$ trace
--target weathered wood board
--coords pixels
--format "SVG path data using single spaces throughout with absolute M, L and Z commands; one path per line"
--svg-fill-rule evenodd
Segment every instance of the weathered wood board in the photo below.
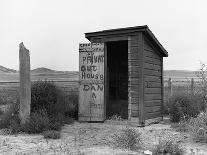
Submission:
M 80 81 L 79 90 L 79 121 L 104 121 L 105 118 L 104 113 L 104 108 L 105 110 L 104 103 L 104 44 L 100 43 L 92 43 L 90 44 L 80 44 L 79 47 L 79 83 Z
M 30 57 L 29 50 L 27 50 L 23 44 L 24 43 L 20 43 L 19 46 L 19 71 L 20 77 L 19 75 L 20 83 L 20 103 L 19 116 L 22 124 L 26 123 L 29 119 L 30 115 L 30 111 L 31 97 L 31 87 L 30 70 Z

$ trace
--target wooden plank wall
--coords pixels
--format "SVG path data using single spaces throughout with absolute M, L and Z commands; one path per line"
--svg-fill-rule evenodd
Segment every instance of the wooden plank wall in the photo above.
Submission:
M 143 71 L 145 87 L 144 88 L 144 106 L 145 120 L 150 119 L 152 119 L 163 116 L 162 115 L 162 57 L 155 49 L 149 41 L 148 41 L 146 37 L 144 40 L 144 67 Z
M 139 34 L 138 34 L 134 36 L 130 36 L 128 39 L 128 74 L 129 78 L 128 89 L 128 98 L 129 102 L 128 111 L 129 120 L 132 120 L 138 118 L 139 112 L 139 91 L 138 93 L 139 87 L 139 78 L 140 72 L 139 59 L 139 55 L 138 51 L 139 47 Z

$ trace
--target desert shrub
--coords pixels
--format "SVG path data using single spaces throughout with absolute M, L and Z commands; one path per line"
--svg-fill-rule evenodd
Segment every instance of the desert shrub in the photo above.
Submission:
M 190 134 L 195 141 L 203 142 L 207 143 L 207 112 L 203 112 L 199 114 L 196 118 L 192 118 L 188 120 L 188 129 Z
M 179 95 L 173 96 L 170 100 L 169 111 L 170 117 L 172 122 L 178 122 L 183 118 L 187 119 L 191 117 L 196 117 L 199 113 L 200 110 L 199 105 L 196 101 L 194 97 L 185 94 L 181 94 Z
M 69 117 L 77 117 L 78 113 L 78 95 L 74 93 L 71 93 L 68 95 L 63 91 L 56 86 L 53 81 L 37 81 L 32 84 L 31 93 L 32 93 L 31 98 L 31 111 L 34 112 L 39 110 L 40 109 L 45 109 L 49 117 L 54 117 L 58 114 L 60 113 Z
M 114 135 L 113 138 L 113 143 L 115 147 L 117 147 L 127 149 L 133 150 L 137 149 L 141 147 L 141 133 L 137 133 L 135 129 L 127 127 L 123 129 L 122 130 L 121 132 Z
M 180 107 L 178 102 L 177 102 L 171 106 L 169 112 L 171 121 L 174 122 L 179 122 L 183 116 L 183 114 L 181 108 L 182 107 Z
M 171 139 L 166 139 L 168 140 L 159 140 L 158 144 L 155 147 L 153 151 L 153 155 L 157 155 L 166 154 L 168 153 L 174 155 L 183 155 L 185 151 L 184 150 L 177 142 Z
M 49 131 L 44 131 L 43 134 L 44 138 L 49 139 L 59 139 L 60 137 L 60 132 L 59 131 L 51 130 L 47 130 Z
M 71 97 L 71 100 L 67 100 L 64 92 L 59 89 L 53 82 L 47 81 L 39 81 L 32 84 L 31 105 L 31 111 L 30 118 L 28 122 L 22 125 L 21 124 L 19 118 L 19 99 L 18 97 L 16 103 L 11 105 L 1 117 L 0 122 L 0 128 L 8 128 L 10 129 L 12 133 L 22 132 L 31 133 L 40 133 L 44 131 L 51 130 L 60 130 L 64 123 L 72 123 L 73 121 L 74 120 L 68 117 L 66 112 L 69 111 L 71 117 L 72 116 L 76 113 L 75 106 L 73 105 L 77 105 L 77 97 Z M 72 101 L 71 104 L 67 101 Z
M 78 118 L 78 93 L 72 92 L 71 91 L 69 95 L 67 95 L 67 99 L 69 103 L 70 104 L 66 104 L 66 113 L 65 111 L 66 116 L 71 117 L 77 120 Z
M 55 116 L 50 117 L 50 129 L 53 130 L 57 130 L 57 131 L 61 129 L 61 127 L 65 124 L 67 119 L 66 118 L 64 115 L 64 114 L 59 113 Z
M 17 117 L 13 118 L 10 122 L 9 128 L 11 132 L 11 133 L 15 133 L 24 132 L 31 134 L 40 133 L 50 130 L 54 130 L 59 131 L 67 119 L 65 119 L 64 115 L 59 113 L 56 117 L 50 118 L 52 117 L 48 117 L 47 112 L 44 110 L 39 110 L 41 111 L 33 112 L 31 113 L 30 118 L 28 122 L 22 125 L 20 123 L 19 117 Z M 72 120 L 69 122 L 72 123 Z
M 40 111 L 33 112 L 31 113 L 29 121 L 21 126 L 21 131 L 28 133 L 43 133 L 41 132 L 46 131 L 50 129 L 50 120 L 48 116 L 46 111 L 44 110 L 38 110 Z
M 0 128 L 9 128 L 11 123 L 15 120 L 18 120 L 19 106 L 19 102 L 14 103 L 16 104 L 12 104 L 8 106 L 8 107 L 1 117 L 0 122 Z
M 47 113 L 49 116 L 55 114 L 56 114 L 57 110 L 55 109 L 57 104 L 58 98 L 60 94 L 60 92 L 59 90 L 53 82 L 49 81 L 38 81 L 33 83 L 32 82 L 31 93 L 31 112 L 35 112 L 40 110 L 41 109 L 45 109 Z M 60 110 L 59 108 L 58 110 Z
M 171 124 L 171 127 L 176 129 L 177 132 L 188 132 L 188 120 L 181 120 L 180 122 Z

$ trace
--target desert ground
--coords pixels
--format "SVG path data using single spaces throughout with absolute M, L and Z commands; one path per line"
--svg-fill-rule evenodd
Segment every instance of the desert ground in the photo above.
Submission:
M 193 154 L 190 152 L 194 151 L 198 155 L 203 155 L 207 154 L 207 149 L 206 144 L 196 143 L 191 140 L 187 134 L 180 133 L 175 131 L 171 126 L 168 119 L 166 117 L 165 120 L 158 124 L 152 124 L 148 126 L 144 127 L 138 127 L 130 125 L 127 121 L 119 121 L 109 120 L 104 123 L 82 123 L 76 122 L 70 125 L 66 125 L 62 128 L 61 135 L 61 139 L 56 140 L 52 140 L 44 139 L 42 135 L 28 135 L 26 134 L 10 135 L 4 130 L 0 130 L 0 154 L 4 155 L 11 154 L 26 155 L 32 154 L 36 155 L 41 154 L 60 155 L 58 154 L 91 155 L 142 155 L 144 150 L 153 150 L 154 145 L 161 139 L 172 138 L 182 145 L 182 147 L 186 149 L 186 154 Z M 127 126 L 133 128 L 138 132 L 141 133 L 141 138 L 142 142 L 141 149 L 135 151 L 131 151 L 118 148 L 113 146 L 113 135 L 118 133 Z
M 157 124 L 152 124 L 148 126 L 144 127 L 138 127 L 134 124 L 130 124 L 128 121 L 124 121 L 108 120 L 103 123 L 83 123 L 75 122 L 72 124 L 64 126 L 61 131 L 61 138 L 57 140 L 46 139 L 40 134 L 31 135 L 22 133 L 14 135 L 10 134 L 8 130 L 2 129 L 0 131 L 0 154 L 4 155 L 11 154 L 53 154 L 60 155 L 58 154 L 91 155 L 106 155 L 104 154 L 113 155 L 117 154 L 120 155 L 135 155 L 143 154 L 143 151 L 150 150 L 151 152 L 160 139 L 167 139 L 171 138 L 175 140 L 185 148 L 187 154 L 193 154 L 192 152 L 198 155 L 203 155 L 207 154 L 207 145 L 204 143 L 197 143 L 193 141 L 187 133 L 181 133 L 172 128 L 169 119 L 165 117 L 164 121 Z M 113 138 L 112 137 L 127 126 L 134 129 L 135 129 L 137 133 L 141 133 L 142 144 L 140 149 L 133 151 L 121 149 L 114 146 Z M 61 87 L 67 87 L 71 89 L 77 89 L 78 85 L 78 72 L 52 72 L 46 73 L 37 71 L 32 73 L 32 81 L 39 80 L 48 80 L 59 81 L 59 83 L 57 82 Z M 18 73 L 1 73 L 0 78 L 0 87 L 3 93 L 6 89 L 10 89 L 12 90 L 18 88 Z M 167 82 L 167 80 L 170 75 L 165 77 L 165 81 Z M 176 79 L 181 79 L 178 75 Z M 181 78 L 185 80 L 187 78 Z

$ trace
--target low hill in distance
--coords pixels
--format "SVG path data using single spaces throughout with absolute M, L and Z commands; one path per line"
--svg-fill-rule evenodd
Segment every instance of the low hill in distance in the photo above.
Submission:
M 0 66 L 0 73 L 17 73 L 17 71 L 16 70 L 7 68 L 3 66 Z
M 78 75 L 79 75 L 78 71 L 60 71 L 54 70 L 47 68 L 43 67 L 39 67 L 41 68 L 38 68 L 31 70 L 31 79 L 35 79 L 33 80 L 40 79 L 55 79 L 53 80 L 60 79 L 64 80 L 71 79 L 78 80 Z M 169 78 L 180 80 L 192 78 L 197 78 L 196 71 L 182 70 L 164 70 L 164 78 L 167 80 Z M 0 81 L 10 81 L 10 79 L 15 81 L 18 80 L 19 75 L 17 70 L 11 69 L 1 66 L 0 67 Z
M 64 73 L 62 71 L 58 71 L 50 69 L 43 67 L 39 67 L 41 68 L 38 68 L 31 70 L 31 73 Z
M 196 71 L 181 70 L 164 70 L 164 77 L 179 78 L 189 78 L 198 77 L 196 75 Z

